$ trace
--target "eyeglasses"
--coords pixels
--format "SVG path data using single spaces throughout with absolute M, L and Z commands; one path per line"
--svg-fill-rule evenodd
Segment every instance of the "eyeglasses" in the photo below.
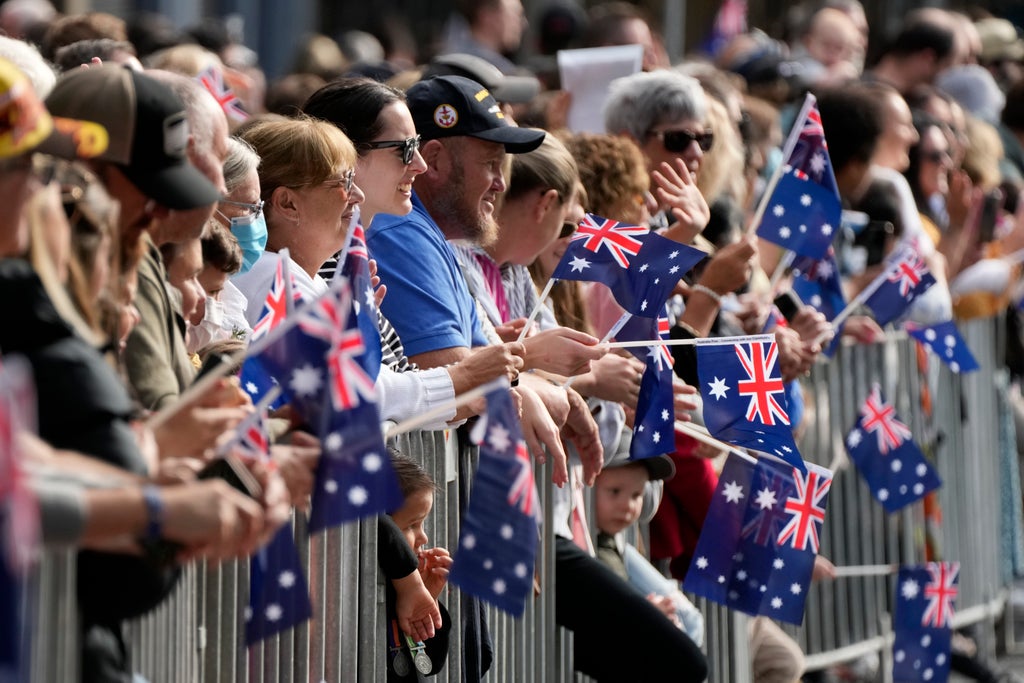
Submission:
M 563 239 L 575 234 L 578 228 L 577 224 L 568 221 L 564 222 L 559 233 L 558 238 Z
M 261 215 L 264 205 L 264 200 L 259 200 L 255 203 L 238 202 L 222 198 L 218 203 L 241 207 L 249 210 L 252 215 L 257 218 Z
M 420 145 L 421 137 L 420 135 L 402 140 L 392 140 L 363 143 L 361 146 L 366 149 L 370 150 L 390 148 L 400 148 L 403 164 L 408 165 L 412 162 L 414 156 Z
M 347 170 L 340 178 L 334 178 L 326 180 L 321 183 L 324 186 L 343 189 L 347 193 L 351 192 L 354 182 L 355 168 Z
M 673 130 L 671 131 L 648 131 L 648 136 L 656 137 L 660 139 L 666 151 L 676 153 L 682 153 L 689 147 L 691 143 L 696 142 L 701 150 L 706 152 L 710 150 L 714 141 L 713 131 L 705 131 L 696 133 L 685 130 Z

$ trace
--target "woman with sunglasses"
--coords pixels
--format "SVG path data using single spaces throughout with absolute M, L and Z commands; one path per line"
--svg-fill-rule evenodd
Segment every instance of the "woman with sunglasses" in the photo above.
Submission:
M 665 237 L 688 244 L 707 224 L 710 214 L 709 208 L 697 185 L 705 153 L 711 150 L 714 143 L 714 132 L 707 127 L 707 98 L 697 80 L 674 71 L 661 71 L 635 74 L 612 82 L 604 112 L 606 132 L 630 138 L 642 150 L 657 206 L 653 227 L 666 227 Z
M 268 232 L 266 250 L 250 271 L 235 278 L 234 282 L 249 301 L 246 316 L 251 326 L 259 319 L 265 297 L 271 286 L 279 259 L 277 252 L 287 248 L 291 260 L 295 289 L 305 300 L 312 300 L 327 291 L 327 284 L 317 273 L 322 263 L 343 246 L 356 208 L 363 200 L 363 193 L 354 183 L 356 154 L 351 142 L 335 126 L 309 118 L 261 122 L 245 130 L 241 139 L 252 146 L 261 159 L 259 170 L 260 191 Z
M 361 225 L 367 229 L 377 213 L 404 215 L 412 210 L 412 187 L 416 177 L 426 170 L 426 164 L 418 152 L 420 140 L 405 101 L 405 94 L 392 87 L 364 78 L 340 79 L 315 92 L 302 108 L 305 114 L 336 124 L 352 141 L 357 151 L 356 180 L 367 196 L 360 210 Z

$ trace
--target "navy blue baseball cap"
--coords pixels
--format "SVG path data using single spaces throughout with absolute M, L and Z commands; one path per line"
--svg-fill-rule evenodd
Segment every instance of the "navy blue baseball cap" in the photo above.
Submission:
M 458 136 L 467 136 L 503 144 L 506 152 L 515 154 L 533 151 L 542 143 L 546 132 L 534 129 L 520 128 L 509 124 L 496 100 L 484 86 L 477 82 L 461 76 L 439 76 L 415 83 L 407 92 L 407 100 L 417 131 L 424 140 Z

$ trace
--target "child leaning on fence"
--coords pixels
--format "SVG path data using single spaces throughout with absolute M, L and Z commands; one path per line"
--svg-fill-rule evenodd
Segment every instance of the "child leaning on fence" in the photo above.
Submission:
M 439 547 L 425 548 L 428 538 L 424 528 L 424 523 L 432 508 L 435 482 L 421 466 L 395 449 L 388 448 L 405 502 L 380 521 L 380 560 L 383 567 L 389 556 L 407 555 L 410 548 L 417 557 L 418 571 L 423 585 L 435 601 L 446 583 L 452 560 L 447 550 Z M 442 626 L 436 630 L 433 637 L 418 641 L 403 632 L 399 625 L 397 605 L 398 596 L 392 582 L 387 582 L 387 681 L 419 681 L 422 677 L 436 675 L 444 666 L 448 653 L 448 635 L 452 623 L 444 606 L 437 602 L 442 618 Z

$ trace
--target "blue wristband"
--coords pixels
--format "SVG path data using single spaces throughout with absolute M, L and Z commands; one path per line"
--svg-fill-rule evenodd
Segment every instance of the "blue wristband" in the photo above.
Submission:
M 143 499 L 147 512 L 147 522 L 144 537 L 149 540 L 158 540 L 162 538 L 162 530 L 164 518 L 164 506 L 159 487 L 152 485 L 147 485 L 142 488 Z

